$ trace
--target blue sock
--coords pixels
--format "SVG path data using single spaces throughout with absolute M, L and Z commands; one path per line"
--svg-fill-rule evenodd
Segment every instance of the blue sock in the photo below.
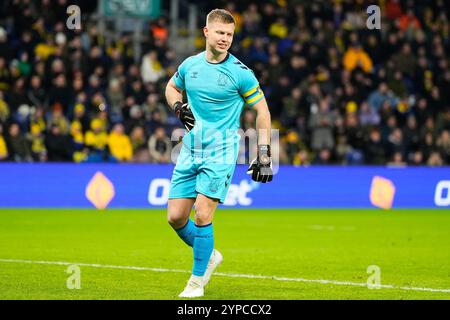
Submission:
M 204 226 L 197 226 L 197 232 L 195 237 L 193 246 L 194 256 L 193 275 L 198 276 L 203 276 L 206 270 L 210 256 L 211 256 L 214 247 L 214 243 L 213 228 L 212 223 Z
M 188 221 L 185 226 L 181 227 L 183 228 L 175 229 L 175 230 L 178 235 L 185 243 L 191 247 L 193 247 L 195 235 L 196 235 L 196 230 L 197 228 L 194 223 L 191 219 L 188 219 Z

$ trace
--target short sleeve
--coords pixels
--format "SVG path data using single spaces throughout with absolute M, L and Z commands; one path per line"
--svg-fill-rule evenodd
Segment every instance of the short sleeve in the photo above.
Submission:
M 260 87 L 259 83 L 254 74 L 252 70 L 246 67 L 241 71 L 240 80 L 240 88 L 239 92 L 245 101 L 248 106 L 252 106 L 262 99 L 264 95 Z
M 185 77 L 187 64 L 187 60 L 185 60 L 178 68 L 178 69 L 174 75 L 173 74 L 172 79 L 175 84 L 179 89 L 184 90 L 185 90 Z

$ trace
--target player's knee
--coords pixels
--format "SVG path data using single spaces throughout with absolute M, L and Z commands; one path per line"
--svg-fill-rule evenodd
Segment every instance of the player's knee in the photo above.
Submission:
M 176 229 L 181 227 L 185 224 L 187 220 L 183 215 L 169 211 L 168 210 L 167 218 L 168 222 L 172 227 Z
M 205 225 L 211 223 L 212 217 L 212 210 L 206 206 L 205 207 L 199 206 L 201 207 L 197 207 L 195 213 L 195 220 L 197 225 Z
M 211 223 L 210 215 L 203 214 L 199 213 L 201 214 L 196 214 L 195 217 L 196 224 L 200 226 L 209 224 L 210 223 Z

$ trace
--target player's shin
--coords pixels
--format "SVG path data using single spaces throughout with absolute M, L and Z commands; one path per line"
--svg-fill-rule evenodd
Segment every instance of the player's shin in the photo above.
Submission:
M 195 237 L 193 246 L 194 256 L 193 275 L 198 276 L 203 276 L 205 272 L 214 247 L 214 241 L 213 226 L 211 222 L 210 224 L 203 226 L 197 226 L 197 232 Z
M 193 247 L 194 243 L 194 239 L 196 234 L 197 228 L 194 222 L 190 219 L 189 218 L 186 224 L 186 225 L 180 228 L 175 230 L 178 235 L 185 243 L 191 247 Z

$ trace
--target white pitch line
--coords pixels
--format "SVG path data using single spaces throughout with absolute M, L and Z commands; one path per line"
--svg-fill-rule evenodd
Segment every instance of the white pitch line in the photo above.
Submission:
M 73 265 L 100 268 L 118 269 L 163 272 L 186 273 L 191 273 L 191 271 L 178 269 L 154 268 L 147 267 L 127 266 L 81 263 L 71 262 L 49 261 L 21 260 L 22 259 L 0 259 L 0 262 L 13 263 L 41 264 L 54 265 Z M 298 282 L 313 283 L 337 285 L 352 286 L 367 287 L 367 283 L 363 283 L 343 281 L 329 280 L 316 279 L 294 278 L 271 276 L 257 275 L 245 274 L 225 273 L 215 272 L 214 275 L 218 276 L 238 278 L 257 279 L 274 280 L 279 281 Z M 441 292 L 446 293 L 450 293 L 450 289 L 441 289 L 421 287 L 411 287 L 388 285 L 379 285 L 380 288 L 389 289 L 395 289 L 411 291 Z

